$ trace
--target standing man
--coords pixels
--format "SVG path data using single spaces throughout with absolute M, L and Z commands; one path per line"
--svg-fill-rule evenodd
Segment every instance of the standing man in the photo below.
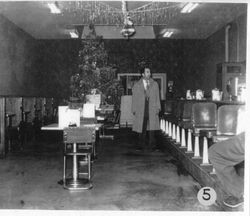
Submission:
M 151 78 L 151 72 L 149 66 L 144 66 L 141 71 L 142 78 L 137 82 L 135 84 L 132 89 L 132 112 L 134 116 L 133 126 L 132 130 L 138 133 L 139 143 L 138 143 L 140 148 L 147 152 L 153 150 L 156 146 L 155 139 L 155 135 L 154 131 L 158 130 L 160 129 L 159 122 L 159 117 L 158 115 L 161 109 L 159 91 L 158 83 Z M 147 133 L 150 136 L 147 140 Z

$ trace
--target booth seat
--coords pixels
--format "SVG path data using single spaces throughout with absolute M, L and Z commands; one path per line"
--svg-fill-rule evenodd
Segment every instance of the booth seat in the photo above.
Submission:
M 218 118 L 216 130 L 214 131 L 210 131 L 204 132 L 204 136 L 205 136 L 212 139 L 213 143 L 219 142 L 220 141 L 225 140 L 245 130 L 245 125 L 244 127 L 245 122 L 244 118 L 245 114 L 245 109 L 244 105 L 223 105 L 218 108 L 217 113 Z
M 217 121 L 217 109 L 216 104 L 215 104 L 211 102 L 204 102 L 206 103 L 200 102 L 202 103 L 194 103 L 192 107 L 191 121 L 192 123 L 191 129 L 194 135 L 200 135 L 200 132 L 203 131 L 212 131 L 212 132 L 216 131 Z
M 192 116 L 192 107 L 194 103 L 193 101 L 185 101 L 183 105 L 183 110 L 181 114 L 180 112 L 180 120 L 178 121 L 178 125 L 183 128 L 186 129 L 190 129 L 192 126 L 191 118 Z

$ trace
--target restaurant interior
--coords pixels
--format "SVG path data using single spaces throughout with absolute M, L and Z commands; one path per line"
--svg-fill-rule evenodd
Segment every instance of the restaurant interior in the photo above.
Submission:
M 91 212 L 101 211 L 110 212 L 132 211 L 136 213 L 146 211 L 150 213 L 194 211 L 208 212 L 229 211 L 245 212 L 250 210 L 245 204 L 233 209 L 222 203 L 227 194 L 210 159 L 209 148 L 231 138 L 245 132 L 247 95 L 246 86 L 247 54 L 247 2 L 156 1 L 0 1 L 0 184 L 0 214 L 11 211 L 21 213 L 25 210 L 35 211 L 44 210 L 65 213 L 64 211 Z M 137 151 L 136 146 L 137 134 L 133 131 L 134 117 L 132 110 L 133 87 L 141 79 L 140 68 L 148 64 L 153 78 L 158 85 L 161 109 L 158 115 L 160 130 L 155 131 L 157 148 L 150 152 Z M 233 166 L 239 176 L 246 179 L 245 160 Z M 209 195 L 209 201 L 199 199 L 199 193 L 206 187 L 215 192 Z M 248 194 L 243 194 L 246 201 Z

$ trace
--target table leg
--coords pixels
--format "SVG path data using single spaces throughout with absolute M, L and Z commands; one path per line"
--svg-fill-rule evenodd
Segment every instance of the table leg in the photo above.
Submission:
M 72 175 L 73 177 L 73 181 L 77 181 L 78 177 L 78 170 L 77 157 L 76 152 L 77 154 L 77 144 L 75 143 L 73 143 L 73 154 L 74 152 L 73 159 L 73 171 Z

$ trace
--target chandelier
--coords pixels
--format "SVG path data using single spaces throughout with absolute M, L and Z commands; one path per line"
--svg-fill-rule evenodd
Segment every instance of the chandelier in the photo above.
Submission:
M 170 20 L 180 13 L 180 8 L 184 7 L 182 2 L 175 2 L 151 1 L 142 5 L 142 6 L 135 8 L 129 10 L 129 17 L 128 14 L 127 4 L 132 3 L 132 1 L 127 1 L 129 2 L 122 1 L 122 8 L 113 6 L 111 1 L 57 1 L 57 6 L 61 9 L 62 13 L 61 15 L 69 19 L 75 18 L 77 23 L 78 24 L 87 25 L 91 22 L 96 25 L 118 25 L 116 26 L 124 25 L 125 20 L 133 20 L 134 25 L 144 26 L 145 25 L 166 25 L 168 22 Z
M 57 16 L 62 16 L 66 19 L 70 20 L 74 20 L 74 26 L 78 26 L 83 28 L 85 26 L 89 26 L 90 23 L 96 26 L 114 26 L 120 29 L 120 33 L 123 37 L 128 38 L 134 36 L 136 32 L 135 26 L 158 26 L 162 25 L 166 26 L 174 17 L 180 14 L 180 11 L 183 6 L 184 2 L 173 2 L 153 1 L 143 2 L 138 1 L 135 8 L 130 6 L 134 3 L 132 1 L 128 1 L 122 0 L 120 4 L 115 1 L 114 2 L 110 1 L 87 1 L 57 1 L 57 6 L 63 12 Z M 77 29 L 78 34 L 79 38 L 83 31 L 78 29 Z
M 136 32 L 135 28 L 130 16 L 129 15 L 127 8 L 127 5 L 125 1 L 122 1 L 122 10 L 124 17 L 124 25 L 122 31 L 121 29 L 121 33 L 124 37 L 128 38 L 133 36 Z

